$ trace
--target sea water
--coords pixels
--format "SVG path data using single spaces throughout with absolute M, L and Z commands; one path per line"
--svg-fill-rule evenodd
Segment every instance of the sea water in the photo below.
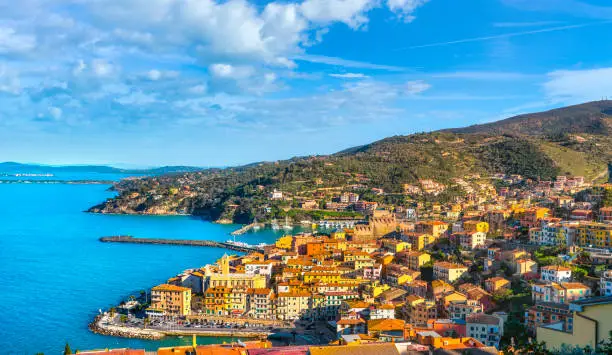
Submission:
M 20 184 L 0 184 L 0 354 L 33 354 L 40 352 L 49 355 L 61 353 L 67 341 L 73 350 L 99 349 L 123 347 L 154 349 L 158 347 L 191 343 L 191 338 L 169 338 L 159 341 L 117 338 L 93 334 L 88 329 L 88 325 L 100 309 L 107 309 L 130 296 L 165 281 L 185 269 L 199 267 L 215 261 L 227 251 L 221 249 L 197 247 L 101 243 L 98 237 L 113 235 L 129 235 L 148 238 L 203 239 L 222 241 L 230 239 L 229 233 L 239 227 L 235 225 L 219 225 L 188 216 L 145 216 L 103 215 L 84 213 L 88 208 L 112 196 L 108 185 Z M 273 242 L 283 231 L 263 230 L 241 236 L 236 239 L 251 244 Z M 232 339 L 200 337 L 198 343 L 221 343 Z

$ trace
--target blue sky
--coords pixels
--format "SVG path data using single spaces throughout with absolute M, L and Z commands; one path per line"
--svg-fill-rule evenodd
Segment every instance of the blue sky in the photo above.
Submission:
M 603 0 L 306 0 L 298 1 L 226 0 L 0 0 L 0 160 L 62 164 L 103 163 L 145 166 L 172 164 L 222 166 L 332 152 L 390 136 L 493 121 L 518 114 L 578 103 L 612 95 L 612 5 Z

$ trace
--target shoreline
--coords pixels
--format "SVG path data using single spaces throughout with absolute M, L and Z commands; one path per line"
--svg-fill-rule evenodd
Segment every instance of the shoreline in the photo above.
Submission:
M 97 315 L 92 322 L 88 325 L 88 329 L 95 334 L 133 339 L 160 340 L 166 337 L 191 336 L 210 337 L 226 337 L 253 338 L 267 337 L 273 333 L 258 331 L 229 331 L 225 329 L 219 328 L 219 330 L 193 330 L 189 331 L 183 330 L 162 330 L 122 326 L 106 324 L 108 315 Z

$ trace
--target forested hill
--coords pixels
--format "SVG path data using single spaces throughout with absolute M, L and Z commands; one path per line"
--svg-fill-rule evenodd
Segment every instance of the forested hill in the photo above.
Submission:
M 316 192 L 333 188 L 340 191 L 359 186 L 359 192 L 370 198 L 372 188 L 384 189 L 386 195 L 375 197 L 401 204 L 407 197 L 402 194 L 404 185 L 418 183 L 419 179 L 431 179 L 452 187 L 435 198 L 444 200 L 463 193 L 461 188 L 453 184 L 453 179 L 475 174 L 486 175 L 496 173 L 520 174 L 533 179 L 551 179 L 560 174 L 585 176 L 587 180 L 594 179 L 605 180 L 607 163 L 612 160 L 612 142 L 608 127 L 609 119 L 607 115 L 609 101 L 580 105 L 539 114 L 520 116 L 488 125 L 469 127 L 464 130 L 453 130 L 391 137 L 366 145 L 345 150 L 333 155 L 302 157 L 282 161 L 257 163 L 235 168 L 215 169 L 123 181 L 116 185 L 119 196 L 92 208 L 91 212 L 112 213 L 138 213 L 153 214 L 184 213 L 200 215 L 212 219 L 223 218 L 245 223 L 258 216 L 263 207 L 269 204 L 268 193 L 276 188 L 298 198 L 293 201 L 315 198 Z M 521 134 L 521 130 L 510 128 L 525 120 L 533 127 L 540 127 L 538 135 L 536 128 L 528 130 L 528 134 Z M 549 120 L 563 120 L 563 126 L 572 128 L 565 132 L 554 131 Z M 297 206 L 289 204 L 278 211 Z
M 505 134 L 539 135 L 552 136 L 562 134 L 580 133 L 604 135 L 608 135 L 612 134 L 612 100 L 600 100 L 581 104 L 542 112 L 521 115 L 495 122 L 467 127 L 445 130 L 454 133 L 472 133 Z

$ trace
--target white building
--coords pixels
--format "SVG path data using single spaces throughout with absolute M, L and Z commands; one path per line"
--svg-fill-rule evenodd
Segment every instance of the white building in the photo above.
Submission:
M 540 279 L 543 281 L 547 281 L 559 283 L 563 282 L 567 282 L 571 280 L 572 273 L 570 268 L 562 266 L 551 265 L 549 266 L 545 266 L 540 268 L 540 275 L 541 273 Z
M 265 275 L 268 279 L 272 273 L 273 263 L 269 261 L 263 261 L 259 262 L 254 260 L 253 262 L 249 262 L 245 264 L 245 273 L 249 275 Z
M 464 232 L 462 233 L 458 233 L 459 242 L 462 248 L 471 250 L 479 247 L 483 247 L 485 245 L 486 237 L 486 233 L 482 232 Z
M 374 307 L 371 308 L 370 313 L 370 319 L 395 319 L 395 308 L 393 305 L 389 304 L 384 304 L 386 305 L 381 305 Z
M 503 318 L 496 315 L 490 315 L 482 313 L 474 313 L 466 317 L 466 332 L 468 337 L 471 337 L 479 341 L 488 346 L 498 347 L 500 339 L 503 335 L 504 330 L 503 328 L 504 322 Z
M 270 199 L 274 200 L 278 200 L 283 199 L 283 195 L 282 191 L 277 191 L 279 190 L 274 189 L 272 193 L 270 195 Z
M 608 270 L 604 272 L 603 271 L 600 281 L 600 295 L 603 296 L 612 296 L 612 270 Z

